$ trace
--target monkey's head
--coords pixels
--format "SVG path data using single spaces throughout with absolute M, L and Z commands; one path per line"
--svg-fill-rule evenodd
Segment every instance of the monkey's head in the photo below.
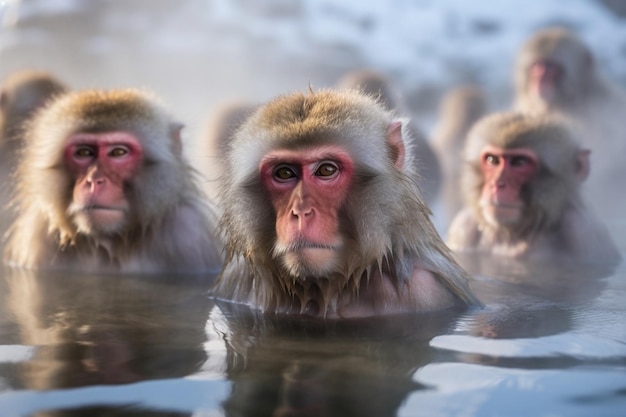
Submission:
M 515 90 L 532 104 L 529 108 L 556 110 L 568 107 L 588 97 L 594 87 L 595 77 L 595 68 L 593 56 L 589 48 L 572 32 L 563 28 L 550 28 L 538 32 L 525 43 L 519 53 L 515 67 Z
M 570 127 L 562 121 L 555 118 L 537 117 L 510 112 L 489 115 L 479 121 L 469 133 L 464 155 L 467 164 L 464 175 L 466 198 L 485 227 L 514 230 L 519 234 L 529 233 L 540 228 L 548 227 L 557 222 L 566 205 L 579 203 L 579 186 L 589 173 L 589 151 L 580 148 Z
M 293 286 L 326 283 L 335 289 L 355 284 L 368 269 L 390 269 L 392 275 L 406 277 L 412 270 L 412 263 L 395 264 L 395 259 L 403 259 L 407 253 L 418 253 L 416 247 L 432 236 L 431 224 L 418 187 L 414 181 L 409 148 L 411 143 L 404 130 L 405 123 L 397 119 L 372 98 L 354 91 L 297 93 L 280 97 L 263 106 L 249 118 L 236 134 L 227 153 L 227 162 L 221 196 L 223 212 L 221 227 L 226 236 L 228 263 L 234 258 L 243 258 L 254 272 L 255 277 L 273 282 L 273 286 L 291 291 Z
M 129 233 L 141 234 L 142 229 L 174 206 L 180 197 L 178 190 L 184 190 L 188 180 L 180 166 L 184 163 L 181 158 L 179 133 L 181 126 L 172 120 L 151 95 L 134 90 L 72 92 L 58 98 L 38 113 L 29 125 L 24 153 L 17 171 L 18 200 L 39 207 L 42 215 L 48 217 L 49 231 L 59 234 L 62 244 L 72 241 L 79 235 L 101 238 L 123 237 Z

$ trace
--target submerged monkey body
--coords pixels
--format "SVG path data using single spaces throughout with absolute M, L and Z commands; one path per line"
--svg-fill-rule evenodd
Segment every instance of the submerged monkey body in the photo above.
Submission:
M 254 113 L 236 134 L 227 153 L 227 167 L 221 195 L 223 213 L 221 227 L 226 239 L 226 264 L 214 290 L 215 296 L 248 303 L 265 311 L 308 314 L 329 317 L 355 317 L 445 308 L 456 304 L 471 305 L 479 304 L 467 287 L 467 275 L 454 261 L 429 220 L 430 212 L 423 202 L 411 167 L 410 138 L 406 137 L 405 124 L 368 97 L 351 91 L 340 92 L 322 91 L 306 95 L 297 93 L 277 98 Z

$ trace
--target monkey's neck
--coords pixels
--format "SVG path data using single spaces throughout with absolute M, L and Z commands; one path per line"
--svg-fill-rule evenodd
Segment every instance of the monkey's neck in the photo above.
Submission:
M 337 272 L 325 277 L 294 277 L 282 270 L 271 270 L 250 266 L 254 290 L 247 292 L 248 297 L 254 298 L 252 302 L 267 311 L 275 311 L 281 313 L 300 314 L 318 317 L 337 317 L 343 307 L 352 305 L 366 293 L 366 287 L 379 284 L 372 283 L 387 279 L 394 282 L 400 279 L 399 272 L 395 271 L 395 263 L 389 261 L 394 258 L 389 255 L 371 263 L 368 267 L 351 268 L 346 266 L 344 271 Z M 373 298 L 369 304 L 375 303 Z

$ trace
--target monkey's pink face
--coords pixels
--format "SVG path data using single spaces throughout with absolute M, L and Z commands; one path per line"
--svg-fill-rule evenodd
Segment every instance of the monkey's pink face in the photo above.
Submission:
M 528 87 L 530 93 L 536 96 L 547 103 L 551 103 L 558 99 L 560 81 L 564 74 L 563 67 L 557 62 L 549 60 L 538 60 L 531 65 L 529 69 L 529 83 Z
M 65 148 L 64 157 L 67 170 L 74 183 L 72 201 L 68 210 L 78 227 L 83 233 L 108 235 L 118 233 L 124 229 L 128 223 L 130 206 L 124 191 L 125 187 L 136 174 L 141 164 L 143 152 L 139 140 L 131 134 L 124 132 L 109 132 L 105 133 L 76 133 L 69 138 Z
M 345 200 L 352 182 L 354 167 L 353 161 L 347 152 L 338 146 L 323 146 L 300 151 L 276 150 L 268 153 L 260 162 L 259 170 L 262 181 L 270 196 L 276 215 L 275 227 L 277 236 L 273 253 L 293 276 L 308 276 L 321 277 L 337 270 L 341 263 L 344 244 L 344 238 L 340 231 L 339 212 Z
M 523 186 L 533 178 L 539 167 L 539 159 L 533 150 L 525 148 L 504 149 L 493 146 L 486 146 L 481 153 L 480 160 L 484 181 L 480 202 L 483 215 L 487 221 L 495 225 L 511 225 L 516 223 L 522 218 L 525 205 L 522 195 Z

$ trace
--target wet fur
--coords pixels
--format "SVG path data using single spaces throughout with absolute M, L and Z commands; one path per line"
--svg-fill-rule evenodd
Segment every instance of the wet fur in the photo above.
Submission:
M 309 299 L 322 298 L 322 313 L 335 310 L 343 296 L 358 297 L 360 287 L 375 274 L 388 274 L 398 285 L 409 280 L 416 262 L 431 272 L 464 304 L 477 304 L 466 283 L 467 275 L 455 262 L 430 221 L 430 211 L 423 202 L 411 159 L 411 139 L 406 132 L 406 120 L 403 124 L 403 139 L 407 149 L 402 172 L 393 165 L 392 151 L 386 140 L 387 128 L 396 118 L 373 99 L 354 91 L 296 93 L 276 98 L 253 114 L 237 133 L 227 153 L 227 167 L 221 192 L 223 215 L 220 226 L 226 240 L 226 264 L 214 291 L 220 297 L 246 302 L 268 311 L 279 311 L 293 305 L 305 309 Z M 341 212 L 342 233 L 347 237 L 344 261 L 340 270 L 324 278 L 292 277 L 272 255 L 275 240 L 275 214 L 268 195 L 264 191 L 258 172 L 259 160 L 270 150 L 276 148 L 298 149 L 331 142 L 347 149 L 356 164 L 354 185 Z

